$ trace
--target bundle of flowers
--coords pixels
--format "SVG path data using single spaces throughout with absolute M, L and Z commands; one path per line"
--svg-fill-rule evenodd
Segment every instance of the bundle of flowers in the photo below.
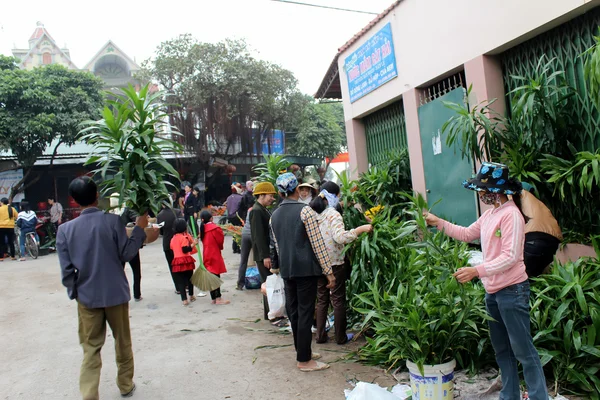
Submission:
M 243 226 L 235 226 L 231 224 L 224 224 L 226 225 L 222 225 L 222 228 L 226 234 L 231 235 L 236 242 L 237 243 L 241 245 L 241 239 Z
M 368 210 L 364 213 L 365 217 L 366 217 L 372 220 L 374 217 L 382 211 L 383 211 L 385 207 L 383 205 L 380 205 L 373 207 Z
M 212 215 L 215 216 L 221 216 L 225 215 L 226 211 L 226 206 L 215 206 L 209 205 L 208 208 Z

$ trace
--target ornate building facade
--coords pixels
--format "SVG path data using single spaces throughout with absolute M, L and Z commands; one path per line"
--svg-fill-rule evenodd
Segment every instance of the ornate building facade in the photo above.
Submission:
M 43 23 L 39 22 L 29 40 L 29 49 L 13 49 L 11 54 L 19 60 L 19 68 L 30 69 L 46 65 L 58 64 L 74 70 L 88 70 L 103 80 L 107 89 L 119 87 L 126 87 L 129 83 L 135 86 L 139 83 L 135 78 L 135 73 L 140 70 L 140 66 L 124 52 L 111 40 L 104 44 L 92 59 L 81 69 L 77 67 L 71 59 L 70 51 L 65 47 L 60 47 L 48 32 Z

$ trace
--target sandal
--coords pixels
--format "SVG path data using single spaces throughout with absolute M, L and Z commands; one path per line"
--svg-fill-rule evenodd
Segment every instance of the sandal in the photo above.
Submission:
M 217 305 L 225 305 L 230 304 L 230 301 L 228 300 L 216 300 L 215 303 Z
M 188 300 L 184 300 L 182 303 L 183 306 L 188 306 L 189 304 Z
M 325 363 L 319 362 L 317 361 L 315 367 L 299 367 L 299 370 L 303 372 L 311 372 L 324 370 L 330 368 L 330 365 Z
M 312 353 L 311 354 L 311 359 L 313 360 L 317 360 L 322 358 L 321 354 L 320 353 L 316 353 L 314 352 Z
M 192 295 L 189 300 L 191 301 L 189 302 L 193 302 L 196 301 L 196 297 Z

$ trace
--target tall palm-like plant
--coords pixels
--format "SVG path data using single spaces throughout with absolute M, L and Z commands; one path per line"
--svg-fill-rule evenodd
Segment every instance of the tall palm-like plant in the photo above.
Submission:
M 444 102 L 444 105 L 457 113 L 442 125 L 442 133 L 447 134 L 446 142 L 449 147 L 456 146 L 460 146 L 462 157 L 470 160 L 474 159 L 478 161 L 493 161 L 497 154 L 497 149 L 500 147 L 498 141 L 498 133 L 503 123 L 502 118 L 490 107 L 497 99 L 482 102 L 472 107 L 468 105 L 449 102 Z M 470 85 L 467 91 L 467 99 L 472 91 L 472 85 Z
M 85 165 L 96 164 L 100 167 L 93 171 L 102 179 L 100 186 L 103 194 L 118 192 L 122 203 L 139 213 L 143 214 L 151 210 L 155 213 L 159 213 L 163 201 L 170 199 L 169 185 L 174 186 L 168 180 L 179 181 L 179 175 L 175 169 L 164 157 L 167 153 L 177 153 L 182 150 L 180 145 L 160 135 L 161 130 L 167 120 L 161 102 L 163 92 L 150 93 L 148 85 L 142 88 L 139 93 L 131 85 L 119 94 L 110 96 L 115 99 L 108 100 L 102 114 L 102 119 L 83 123 L 89 126 L 81 131 L 83 141 L 95 146 L 92 154 Z
M 264 155 L 265 161 L 266 162 L 257 164 L 253 169 L 254 172 L 259 174 L 258 180 L 262 182 L 270 182 L 275 186 L 277 178 L 280 174 L 280 172 L 288 169 L 292 164 L 284 156 L 276 154 L 270 155 Z

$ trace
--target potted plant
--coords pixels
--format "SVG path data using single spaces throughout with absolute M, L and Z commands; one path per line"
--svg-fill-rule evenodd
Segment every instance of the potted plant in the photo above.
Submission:
M 356 310 L 366 316 L 364 323 L 372 330 L 372 338 L 367 338 L 367 345 L 359 351 L 359 356 L 366 360 L 372 360 L 392 367 L 402 361 L 406 361 L 414 393 L 437 392 L 441 398 L 453 398 L 453 372 L 456 365 L 473 370 L 489 355 L 488 334 L 483 322 L 490 319 L 485 310 L 483 289 L 479 283 L 460 285 L 451 274 L 468 263 L 468 245 L 451 240 L 440 232 L 432 232 L 427 229 L 421 210 L 426 206 L 422 198 L 416 198 L 408 211 L 408 220 L 380 220 L 387 215 L 385 211 L 377 216 L 376 232 L 369 243 L 360 243 L 361 251 L 371 253 L 369 247 L 379 248 L 380 244 L 372 242 L 376 238 L 381 244 L 391 241 L 395 254 L 388 255 L 396 271 L 389 271 L 386 279 L 378 279 L 388 268 L 383 265 L 370 265 L 376 271 L 368 292 L 357 295 Z M 390 239 L 384 234 L 388 229 L 402 234 Z
M 164 158 L 167 153 L 177 153 L 181 151 L 180 145 L 162 135 L 167 119 L 162 103 L 163 93 L 159 91 L 151 93 L 148 84 L 138 92 L 131 85 L 119 94 L 110 94 L 111 100 L 107 100 L 100 121 L 86 121 L 87 128 L 81 131 L 83 141 L 94 146 L 94 150 L 85 165 L 98 165 L 97 169 L 92 172 L 101 179 L 100 186 L 103 195 L 117 193 L 120 203 L 141 215 L 152 211 L 156 216 L 161 209 L 164 201 L 171 202 L 168 186 L 176 187 L 168 181 L 179 182 L 179 175 L 172 165 Z M 157 238 L 158 230 L 150 228 L 147 232 L 149 242 Z

